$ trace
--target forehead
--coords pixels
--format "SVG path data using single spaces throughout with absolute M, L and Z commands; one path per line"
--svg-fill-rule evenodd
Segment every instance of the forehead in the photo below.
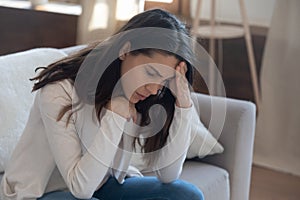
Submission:
M 157 69 L 161 68 L 162 66 L 169 67 L 175 69 L 176 66 L 178 65 L 179 61 L 174 55 L 170 55 L 166 53 L 154 52 L 155 53 L 151 53 L 151 55 L 139 54 L 139 58 L 140 62 L 143 62 L 140 64 L 148 64 L 156 68 Z

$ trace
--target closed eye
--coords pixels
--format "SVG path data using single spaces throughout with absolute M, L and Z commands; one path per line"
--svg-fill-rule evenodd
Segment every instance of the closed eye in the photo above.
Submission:
M 152 77 L 153 77 L 157 74 L 152 72 L 151 72 L 148 70 L 146 70 L 147 75 L 151 76 Z
M 146 71 L 148 75 L 152 76 L 156 76 L 163 77 L 155 68 L 150 65 L 147 65 Z
M 146 68 L 146 70 L 145 70 L 147 74 L 148 75 L 152 77 L 160 77 L 164 78 L 163 77 L 155 68 L 150 65 L 147 65 Z M 171 80 L 175 78 L 175 75 L 163 81 L 161 84 L 165 86 L 168 85 Z

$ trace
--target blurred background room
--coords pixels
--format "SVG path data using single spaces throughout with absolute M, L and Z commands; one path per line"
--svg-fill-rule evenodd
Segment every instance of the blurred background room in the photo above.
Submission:
M 0 0 L 0 56 L 39 47 L 48 47 L 61 48 L 84 44 L 97 40 L 102 40 L 108 37 L 120 28 L 126 21 L 139 12 L 158 7 L 166 9 L 186 22 L 192 35 L 211 55 L 217 65 L 223 80 L 227 97 L 254 102 L 257 108 L 257 117 L 253 161 L 250 200 L 300 200 L 300 149 L 298 145 L 300 139 L 300 26 L 298 21 L 300 17 L 300 0 L 294 0 L 195 0 Z M 199 92 L 220 95 L 220 89 L 218 84 L 211 75 L 211 85 L 206 85 L 199 74 L 195 74 L 194 91 Z

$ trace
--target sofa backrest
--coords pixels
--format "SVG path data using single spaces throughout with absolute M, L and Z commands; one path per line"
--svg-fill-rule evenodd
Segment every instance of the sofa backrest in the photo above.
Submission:
M 35 68 L 45 66 L 66 56 L 64 52 L 60 50 L 52 48 L 40 48 L 2 56 L 0 56 L 0 173 L 4 170 L 12 152 L 25 126 L 33 99 L 35 93 L 31 93 L 33 82 L 29 81 L 29 78 L 35 77 Z

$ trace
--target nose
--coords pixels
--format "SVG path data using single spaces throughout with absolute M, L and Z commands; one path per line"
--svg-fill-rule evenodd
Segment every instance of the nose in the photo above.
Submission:
M 146 84 L 145 87 L 147 90 L 148 91 L 149 91 L 151 95 L 156 95 L 158 91 L 158 90 L 162 89 L 163 86 L 159 84 L 155 84 L 151 83 L 152 84 Z

